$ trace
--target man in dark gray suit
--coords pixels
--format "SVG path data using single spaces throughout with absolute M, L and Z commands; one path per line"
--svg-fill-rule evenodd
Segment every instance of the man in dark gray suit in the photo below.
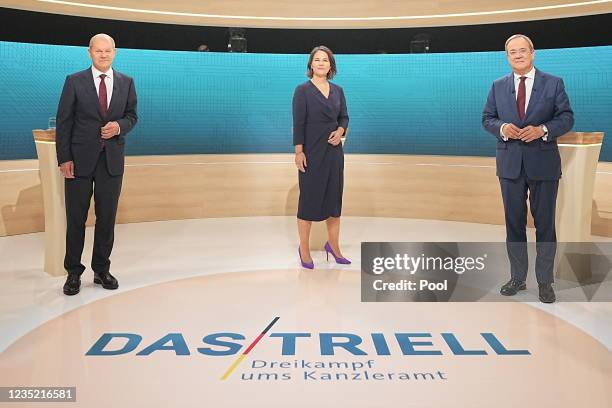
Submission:
M 94 282 L 106 289 L 118 289 L 118 282 L 110 273 L 110 257 L 114 240 L 114 227 L 124 168 L 124 153 L 125 137 L 137 123 L 137 99 L 133 79 L 112 69 L 112 63 L 116 53 L 114 40 L 106 34 L 97 34 L 91 38 L 88 51 L 93 65 L 86 70 L 67 76 L 59 103 L 57 115 L 56 141 L 57 157 L 60 170 L 65 179 L 65 197 L 67 224 L 65 266 L 68 276 L 62 291 L 67 295 L 76 295 L 80 290 L 80 277 L 86 267 L 80 262 L 84 244 L 85 226 L 92 193 L 94 197 L 96 218 L 92 261 L 91 265 L 94 273 Z
M 534 66 L 535 51 L 531 40 L 526 36 L 519 34 L 512 36 L 506 41 L 505 48 L 508 60 L 513 72 L 495 81 L 489 93 L 482 117 L 483 126 L 498 139 L 496 152 L 497 175 L 500 181 L 506 224 L 508 253 L 511 266 L 511 278 L 501 289 L 501 295 L 511 296 L 524 289 L 528 266 L 526 240 L 527 207 L 526 200 L 529 191 L 530 206 L 536 228 L 537 254 L 535 267 L 540 300 L 545 303 L 555 302 L 555 294 L 552 285 L 554 278 L 554 259 L 556 250 L 555 212 L 558 187 L 561 174 L 561 162 L 556 139 L 570 130 L 575 122 L 562 79 L 537 70 Z

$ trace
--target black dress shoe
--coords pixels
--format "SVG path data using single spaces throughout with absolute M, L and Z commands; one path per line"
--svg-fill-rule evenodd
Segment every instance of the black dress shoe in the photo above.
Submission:
M 526 285 L 524 281 L 519 281 L 514 279 L 510 279 L 507 283 L 502 286 L 500 291 L 501 295 L 508 296 L 512 296 L 516 295 L 518 291 L 526 289 Z
M 101 284 L 104 289 L 106 289 L 113 290 L 118 288 L 118 283 L 117 279 L 112 276 L 109 272 L 104 272 L 106 273 L 94 274 L 94 283 L 97 284 Z
M 556 298 L 555 293 L 550 283 L 545 283 L 543 284 L 539 284 L 539 300 L 544 303 L 551 303 L 555 302 Z
M 63 287 L 63 293 L 66 295 L 70 296 L 78 294 L 80 290 L 81 281 L 80 279 L 80 275 L 70 274 L 69 274 Z

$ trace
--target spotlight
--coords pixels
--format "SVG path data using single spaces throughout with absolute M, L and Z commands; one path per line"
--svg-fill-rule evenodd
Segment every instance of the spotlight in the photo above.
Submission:
M 428 53 L 430 50 L 430 36 L 427 34 L 416 34 L 410 42 L 410 53 Z

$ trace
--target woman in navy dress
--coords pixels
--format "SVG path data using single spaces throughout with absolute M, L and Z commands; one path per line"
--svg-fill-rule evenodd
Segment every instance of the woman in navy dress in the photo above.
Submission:
M 351 262 L 344 258 L 339 247 L 339 235 L 342 204 L 344 157 L 341 140 L 347 128 L 349 121 L 344 93 L 340 86 L 328 82 L 336 73 L 336 65 L 333 53 L 328 47 L 318 46 L 312 50 L 307 67 L 307 76 L 311 79 L 296 88 L 293 99 L 293 143 L 295 147 L 295 163 L 298 169 L 300 194 L 298 206 L 297 221 L 300 243 L 298 250 L 302 266 L 313 270 L 314 264 L 310 253 L 309 240 L 312 221 L 326 221 L 328 233 L 328 241 L 325 245 L 327 257 L 331 254 L 337 263 L 347 264 Z

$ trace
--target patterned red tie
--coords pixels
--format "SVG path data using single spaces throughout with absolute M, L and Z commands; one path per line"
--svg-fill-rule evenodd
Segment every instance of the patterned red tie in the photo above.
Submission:
M 526 92 L 526 90 L 525 81 L 527 77 L 521 75 L 518 89 L 517 100 L 517 107 L 520 119 L 524 121 L 525 115 Z
M 106 75 L 101 73 L 100 77 L 99 94 L 99 104 L 100 112 L 104 118 L 105 116 L 106 118 L 107 110 L 107 90 L 106 86 L 105 81 L 104 82 Z

